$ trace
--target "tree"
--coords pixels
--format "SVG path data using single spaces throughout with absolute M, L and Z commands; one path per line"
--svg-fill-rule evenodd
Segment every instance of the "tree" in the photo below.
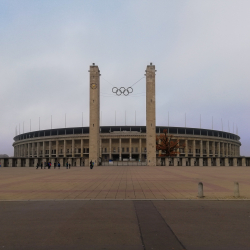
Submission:
M 161 134 L 158 136 L 156 136 L 156 150 L 160 151 L 159 156 L 162 157 L 174 157 L 178 155 L 177 149 L 181 147 L 181 148 L 185 147 L 185 144 L 180 144 L 178 139 L 173 139 L 173 135 L 169 135 L 167 129 L 163 129 L 163 134 Z

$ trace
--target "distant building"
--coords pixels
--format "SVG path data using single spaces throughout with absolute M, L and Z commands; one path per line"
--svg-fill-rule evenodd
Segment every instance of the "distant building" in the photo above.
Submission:
M 0 158 L 7 158 L 10 157 L 6 154 L 0 154 Z

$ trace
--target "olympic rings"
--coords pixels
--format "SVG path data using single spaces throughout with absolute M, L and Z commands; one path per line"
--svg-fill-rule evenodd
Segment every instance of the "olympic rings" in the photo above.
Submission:
M 122 95 L 123 94 L 125 96 L 127 96 L 133 92 L 133 88 L 132 87 L 128 87 L 127 89 L 123 87 L 117 88 L 118 87 L 113 87 L 112 90 L 112 92 L 116 94 L 118 96 Z

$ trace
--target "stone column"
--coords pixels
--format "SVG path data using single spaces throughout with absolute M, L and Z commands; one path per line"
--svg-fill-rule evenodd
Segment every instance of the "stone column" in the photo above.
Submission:
M 40 155 L 40 142 L 38 140 L 37 145 L 37 157 L 41 156 Z
M 83 139 L 81 139 L 81 154 L 80 156 L 82 159 L 83 155 Z M 101 144 L 101 139 L 100 141 L 100 146 Z M 101 156 L 101 153 L 100 154 Z M 80 165 L 80 164 L 79 163 L 79 165 Z
M 66 140 L 64 140 L 64 149 L 63 156 L 66 157 Z
M 112 157 L 111 155 L 112 153 L 112 140 L 110 137 L 109 142 L 109 159 L 113 158 Z
M 29 167 L 29 158 L 26 158 L 25 167 Z
M 99 155 L 102 159 L 102 139 L 100 137 L 100 146 L 99 151 Z
M 100 132 L 100 81 L 100 72 L 98 67 L 94 64 L 90 66 L 90 71 L 89 69 L 90 75 L 90 104 L 89 135 L 89 162 L 91 159 L 94 163 L 96 167 L 97 166 L 99 162 L 99 154 Z
M 28 159 L 30 156 L 30 143 L 28 143 Z
M 75 141 L 76 140 L 72 139 L 72 157 L 75 157 Z
M 237 166 L 237 158 L 234 157 L 233 160 L 233 166 Z
M 191 166 L 194 166 L 194 158 L 192 156 L 191 161 Z
M 141 138 L 139 140 L 139 160 L 142 161 L 142 151 Z
M 17 159 L 17 165 L 15 166 L 20 167 L 21 167 L 21 159 Z
M 58 160 L 60 164 L 60 167 L 63 167 L 63 158 L 59 158 L 59 160 Z
M 51 146 L 52 142 L 50 140 L 49 143 L 49 158 L 51 158 L 52 144 Z
M 212 154 L 214 158 L 215 156 L 215 141 L 212 141 Z
M 193 142 L 193 157 L 196 157 L 196 143 L 194 139 Z
M 80 166 L 80 158 L 76 158 L 75 161 L 76 159 L 76 166 Z
M 229 166 L 229 160 L 227 156 L 225 159 L 225 166 Z
M 223 141 L 222 146 L 222 157 L 225 157 L 225 143 Z
M 229 153 L 228 150 L 229 152 L 228 147 L 228 143 L 226 143 L 226 157 L 230 156 L 229 155 Z
M 131 141 L 132 139 L 130 137 L 129 142 L 129 157 L 130 161 L 132 158 L 131 145 Z
M 203 157 L 203 142 L 204 141 L 200 140 L 200 157 Z M 200 163 L 199 165 L 201 166 Z
M 199 166 L 203 166 L 203 158 L 200 157 L 199 160 Z
M 155 71 L 155 66 L 150 63 L 151 64 L 147 66 L 146 73 L 146 137 L 147 157 L 147 165 L 150 166 L 156 166 L 156 144 L 155 140 L 156 136 L 155 120 L 155 75 L 156 69 Z
M 186 158 L 182 158 L 181 162 L 182 162 L 181 166 L 186 166 Z
M 207 162 L 208 160 L 208 166 L 211 166 L 211 157 L 208 157 Z
M 209 141 L 206 141 L 206 145 L 207 157 L 209 157 Z
M 169 166 L 169 158 L 167 158 L 169 157 L 165 158 L 165 166 Z
M 58 158 L 59 154 L 59 142 L 60 141 L 56 140 L 56 158 Z
M 188 140 L 185 140 L 185 146 L 186 144 L 185 149 L 185 157 L 188 157 Z
M 220 142 L 218 142 L 217 145 L 218 157 L 221 157 L 220 146 Z
M 45 141 L 43 141 L 43 148 L 42 157 L 45 158 Z
M 34 160 L 34 167 L 37 167 L 38 159 L 36 157 Z
M 8 166 L 11 167 L 13 167 L 13 159 L 11 157 L 8 162 L 9 162 Z
M 72 167 L 74 164 L 74 160 L 75 159 L 72 158 L 68 159 L 68 165 L 69 163 Z
M 220 166 L 220 158 L 218 156 L 216 159 L 216 166 Z
M 176 157 L 174 157 L 174 166 L 178 166 L 178 158 Z
M 31 145 L 32 146 L 31 151 L 32 158 L 34 158 L 34 142 L 32 142 Z
M 55 159 L 56 158 L 52 158 L 50 159 L 51 163 L 51 169 L 54 167 Z
M 246 157 L 242 158 L 242 166 L 246 166 L 246 158 L 244 158 Z
M 27 157 L 27 144 L 24 144 L 24 157 Z
M 123 160 L 122 159 L 121 154 L 122 150 L 121 145 L 121 137 L 119 140 L 119 161 Z

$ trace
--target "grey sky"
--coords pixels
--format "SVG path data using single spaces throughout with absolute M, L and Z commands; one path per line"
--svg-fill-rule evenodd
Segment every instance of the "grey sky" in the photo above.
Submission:
M 242 144 L 241 154 L 250 156 L 249 110 L 250 76 L 249 72 L 250 60 L 250 1 L 245 0 L 195 1 L 141 1 L 137 0 L 117 1 L 64 1 L 60 0 L 48 1 L 14 1 L 1 0 L 0 6 L 0 154 L 14 155 L 12 146 L 16 125 L 22 134 L 24 122 L 24 132 L 29 131 L 31 118 L 31 130 L 38 130 L 40 116 L 41 129 L 49 129 L 53 116 L 53 128 L 64 127 L 65 112 L 67 116 L 67 127 L 82 126 L 82 111 L 84 115 L 83 125 L 88 127 L 89 117 L 89 65 L 94 63 L 99 66 L 101 73 L 101 110 L 102 116 L 101 125 L 115 125 L 115 110 L 118 125 L 125 125 L 125 110 L 127 115 L 127 125 L 135 125 L 135 110 L 137 115 L 137 125 L 145 125 L 145 78 L 135 85 L 133 95 L 126 97 L 116 97 L 111 93 L 112 85 L 128 87 L 144 76 L 146 66 L 152 61 L 156 66 L 156 125 L 168 125 L 168 111 L 171 126 L 185 126 L 185 112 L 187 127 L 200 127 L 200 113 L 202 118 L 202 127 L 211 129 L 213 116 L 213 129 L 222 130 L 228 131 L 228 120 L 231 132 L 236 132 L 237 125 Z

